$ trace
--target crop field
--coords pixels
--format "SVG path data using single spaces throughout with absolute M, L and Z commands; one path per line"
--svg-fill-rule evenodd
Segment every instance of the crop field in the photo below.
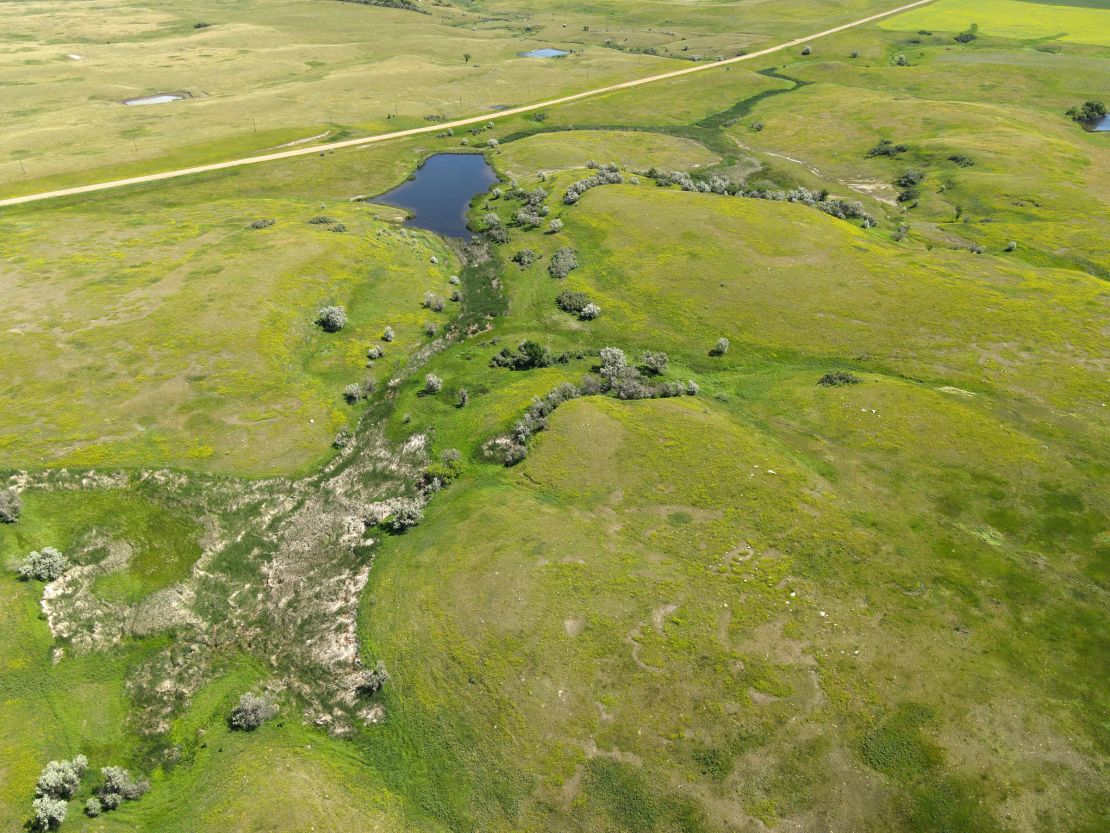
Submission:
M 14 489 L 22 505 L 0 534 L 0 830 L 32 829 L 37 778 L 47 763 L 86 754 L 90 768 L 65 802 L 64 833 L 380 831 L 384 833 L 1099 833 L 1110 828 L 1110 256 L 1110 134 L 1088 132 L 1065 111 L 1107 93 L 1110 11 L 1097 2 L 944 1 L 755 60 L 458 130 L 0 210 L 0 511 Z M 1 100 L 0 193 L 27 192 L 238 155 L 322 132 L 341 137 L 425 124 L 425 114 L 463 115 L 682 66 L 688 52 L 735 54 L 876 13 L 882 3 L 495 0 L 421 5 L 428 14 L 347 2 L 144 2 L 15 0 L 0 45 Z M 377 199 L 440 151 L 482 153 L 499 180 L 464 206 L 474 240 L 444 240 Z M 87 814 L 110 764 L 150 781 L 145 795 Z M 48 582 L 16 572 L 47 547 L 61 551 L 65 572 Z M 180 89 L 196 96 L 170 105 L 126 108 L 120 98 Z M 246 693 L 273 707 L 251 731 L 237 722 Z M 346 324 L 328 333 L 315 320 L 325 305 L 343 306 Z M 578 50 L 559 60 L 518 58 L 538 45 Z

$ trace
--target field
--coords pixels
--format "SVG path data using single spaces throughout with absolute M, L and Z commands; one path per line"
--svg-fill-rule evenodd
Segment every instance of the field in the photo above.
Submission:
M 0 830 L 28 826 L 37 775 L 47 761 L 85 753 L 91 762 L 61 831 L 525 831 L 1094 833 L 1110 828 L 1110 629 L 1110 257 L 1110 135 L 1086 132 L 1063 113 L 1106 92 L 1110 11 L 1091 3 L 939 2 L 759 60 L 505 119 L 471 134 L 419 138 L 4 210 L 0 215 L 1 469 L 23 498 L 21 517 L 0 534 Z M 101 0 L 84 6 L 27 0 L 0 41 L 0 81 L 26 60 L 20 105 L 80 87 L 68 119 L 84 125 L 14 178 L 0 161 L 5 194 L 235 154 L 314 133 L 383 130 L 395 89 L 405 127 L 441 103 L 452 116 L 587 86 L 661 69 L 694 49 L 753 48 L 876 12 L 875 2 L 775 4 L 501 0 L 431 7 L 427 15 L 355 4 L 294 2 L 264 15 L 254 0 L 176 8 Z M 436 151 L 482 150 L 501 181 L 468 207 L 472 228 L 504 227 L 508 241 L 465 244 L 401 226 L 401 211 L 372 202 Z M 80 811 L 110 763 L 151 780 L 147 795 L 92 819 Z M 186 77 L 213 79 L 168 125 L 158 113 L 110 110 L 117 97 L 192 86 Z M 644 384 L 678 394 L 641 399 L 599 382 L 604 347 L 620 347 Z M 96 138 L 100 117 L 145 123 L 151 146 L 124 160 Z M 28 553 L 51 545 L 71 562 L 60 582 L 17 581 L 14 570 Z M 227 718 L 244 692 L 266 693 L 280 713 L 253 732 L 232 731 Z M 13 116 L 0 147 L 47 146 L 43 111 Z M 845 220 L 826 202 L 765 199 L 800 186 L 861 205 Z M 61 81 L 83 65 L 44 56 L 71 52 L 96 20 L 98 43 L 86 43 L 91 81 Z M 566 189 L 611 162 L 622 178 L 564 202 Z M 549 357 L 536 368 L 496 366 L 528 340 Z M 550 62 L 516 59 L 517 50 L 569 44 L 582 53 Z M 330 335 L 313 324 L 318 308 L 341 303 L 350 322 Z M 562 310 L 555 301 L 568 290 L 601 308 L 593 320 Z M 539 417 L 536 402 L 568 382 L 576 394 Z M 149 80 L 127 71 L 139 54 L 165 65 Z M 672 170 L 717 186 L 687 192 L 664 178 Z M 579 266 L 558 280 L 548 270 L 564 246 Z M 517 442 L 522 459 L 504 466 L 498 456 Z M 233 90 L 232 65 L 257 83 Z M 905 149 L 868 156 L 882 138 Z M 420 523 L 392 526 L 414 504 Z M 424 293 L 458 298 L 430 310 Z M 516 217 L 543 210 L 535 229 Z M 954 41 L 975 22 L 977 40 Z

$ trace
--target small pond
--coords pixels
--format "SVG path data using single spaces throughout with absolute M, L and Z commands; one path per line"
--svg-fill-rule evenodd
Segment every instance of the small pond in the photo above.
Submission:
M 469 238 L 473 236 L 465 224 L 471 198 L 485 191 L 498 179 L 482 154 L 439 153 L 429 157 L 409 181 L 369 201 L 402 208 L 412 212 L 414 216 L 405 222 L 405 226 L 425 229 L 446 237 Z
M 1091 130 L 1097 132 L 1110 132 L 1110 114 L 1108 114 L 1103 116 L 1090 127 Z
M 519 53 L 521 57 L 536 58 L 556 58 L 566 56 L 570 54 L 568 51 L 552 48 L 541 48 L 526 52 Z
M 174 101 L 182 100 L 186 98 L 185 94 L 171 93 L 164 93 L 143 97 L 127 99 L 122 101 L 123 105 L 136 106 L 160 104 L 170 103 Z

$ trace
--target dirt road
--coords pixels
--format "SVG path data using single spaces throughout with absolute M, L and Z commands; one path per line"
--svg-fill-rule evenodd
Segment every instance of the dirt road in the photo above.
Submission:
M 916 0 L 911 3 L 751 53 L 711 63 L 706 63 L 589 90 L 558 98 L 473 117 L 372 136 L 298 148 L 284 151 L 117 180 L 15 197 L 0 199 L 0 206 L 9 206 L 124 187 L 131 185 L 154 182 L 196 174 L 298 157 L 341 148 L 360 147 L 401 138 L 493 121 L 566 103 L 718 68 L 740 62 L 753 60 L 887 17 L 928 3 L 934 0 Z

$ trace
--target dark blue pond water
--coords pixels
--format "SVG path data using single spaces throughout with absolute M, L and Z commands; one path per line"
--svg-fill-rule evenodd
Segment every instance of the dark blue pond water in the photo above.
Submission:
M 382 195 L 372 198 L 373 202 L 399 207 L 412 212 L 414 216 L 405 222 L 405 226 L 426 229 L 446 237 L 472 238 L 472 233 L 466 228 L 466 214 L 472 197 L 487 190 L 497 177 L 482 154 L 441 153 L 429 157 L 415 173 L 414 178 Z
M 1110 114 L 1107 114 L 1093 125 L 1092 130 L 1098 132 L 1110 131 Z
M 561 57 L 571 54 L 567 51 L 551 48 L 541 48 L 532 51 L 519 53 L 522 57 L 537 58 L 552 58 Z

